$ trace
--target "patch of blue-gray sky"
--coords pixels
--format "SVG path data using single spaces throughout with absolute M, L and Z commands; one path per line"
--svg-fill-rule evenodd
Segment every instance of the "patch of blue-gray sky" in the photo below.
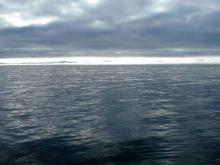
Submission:
M 220 55 L 220 0 L 193 0 L 189 1 L 175 0 L 33 0 L 2 0 L 0 3 L 0 57 L 23 56 L 56 56 L 79 55 L 111 55 L 115 56 L 124 55 L 144 55 L 148 56 L 187 55 Z

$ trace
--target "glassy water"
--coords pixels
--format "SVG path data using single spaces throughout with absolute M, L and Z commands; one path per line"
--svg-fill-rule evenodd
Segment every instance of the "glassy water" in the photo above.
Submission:
M 67 165 L 72 164 L 118 165 L 142 164 L 151 165 L 212 164 L 220 164 L 220 66 L 196 65 L 159 66 L 0 66 L 0 165 Z

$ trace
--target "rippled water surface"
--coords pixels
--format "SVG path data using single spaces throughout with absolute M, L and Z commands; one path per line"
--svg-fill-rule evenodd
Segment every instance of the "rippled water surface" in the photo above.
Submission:
M 220 66 L 196 65 L 162 66 L 156 66 L 0 66 L 0 165 L 10 164 L 27 165 L 66 165 L 72 164 L 118 165 L 142 164 L 151 165 L 211 164 L 220 164 Z

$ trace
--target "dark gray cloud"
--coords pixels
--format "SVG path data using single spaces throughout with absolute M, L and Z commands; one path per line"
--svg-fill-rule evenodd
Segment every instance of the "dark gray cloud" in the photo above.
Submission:
M 0 1 L 0 57 L 19 56 L 43 56 L 88 55 L 146 55 L 150 56 L 171 55 L 220 55 L 220 1 L 216 0 L 209 1 L 205 0 L 182 1 L 178 0 L 86 0 L 38 0 L 34 1 L 26 0 L 9 0 L 5 1 Z

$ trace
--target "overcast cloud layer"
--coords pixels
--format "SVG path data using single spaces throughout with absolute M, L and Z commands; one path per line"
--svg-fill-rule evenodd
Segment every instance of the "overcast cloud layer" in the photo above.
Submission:
M 115 56 L 126 55 L 134 55 L 159 56 L 176 55 L 180 56 L 187 55 L 220 55 L 220 0 L 192 0 L 188 1 L 178 0 L 0 0 L 0 57 L 25 56 L 55 56 L 78 55 L 111 55 Z

